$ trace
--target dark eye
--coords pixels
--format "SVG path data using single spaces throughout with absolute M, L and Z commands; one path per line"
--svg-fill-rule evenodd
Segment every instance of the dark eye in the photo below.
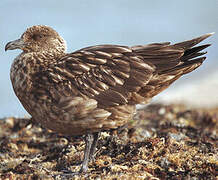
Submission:
M 36 41 L 37 40 L 41 39 L 45 36 L 38 34 L 34 34 L 32 37 L 32 39 Z

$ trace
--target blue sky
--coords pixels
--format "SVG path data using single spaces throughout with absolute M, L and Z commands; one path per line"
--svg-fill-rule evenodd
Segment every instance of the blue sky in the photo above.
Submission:
M 95 0 L 90 1 L 86 0 L 75 1 L 63 0 L 61 1 L 47 0 L 28 1 L 24 0 L 1 0 L 0 5 L 1 28 L 0 29 L 0 58 L 1 62 L 0 71 L 0 117 L 11 116 L 23 116 L 27 114 L 15 96 L 9 79 L 10 67 L 14 59 L 20 52 L 19 50 L 4 52 L 4 47 L 7 42 L 18 38 L 24 32 L 27 27 L 38 24 L 49 25 L 58 31 L 64 38 L 67 42 L 68 46 L 68 53 L 87 46 L 99 44 L 108 44 L 133 45 L 167 41 L 177 42 L 193 38 L 208 32 L 218 32 L 218 1 L 214 0 L 207 1 L 203 0 L 185 0 L 181 1 L 169 0 L 162 1 L 158 0 L 147 1 L 143 0 L 132 1 L 122 0 L 113 0 L 109 1 Z M 208 50 L 208 59 L 202 67 L 189 75 L 184 77 L 172 86 L 173 88 L 181 86 L 185 83 L 192 83 L 192 81 L 200 81 L 202 76 L 206 76 L 211 73 L 217 71 L 218 67 L 218 43 L 217 33 L 212 37 L 204 42 L 214 43 Z

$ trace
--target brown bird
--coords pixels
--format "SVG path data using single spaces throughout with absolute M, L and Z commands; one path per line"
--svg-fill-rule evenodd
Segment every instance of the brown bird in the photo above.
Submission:
M 126 124 L 129 120 L 133 118 L 136 104 L 145 104 L 149 102 L 152 97 L 158 94 L 183 75 L 192 71 L 200 66 L 206 58 L 201 56 L 207 52 L 200 52 L 204 49 L 211 45 L 210 44 L 195 46 L 202 41 L 212 35 L 212 33 L 206 34 L 197 38 L 172 45 L 168 42 L 134 46 L 104 45 L 93 46 L 81 49 L 72 53 L 66 53 L 66 44 L 63 38 L 54 30 L 48 26 L 39 25 L 28 28 L 18 40 L 12 41 L 5 46 L 5 50 L 20 49 L 24 51 L 16 57 L 12 65 L 10 74 L 13 87 L 15 93 L 24 107 L 36 122 L 40 123 L 45 127 L 59 133 L 67 135 L 86 135 L 86 146 L 84 152 L 84 159 L 79 173 L 87 171 L 88 163 L 92 158 L 95 152 L 98 136 L 101 131 L 117 128 Z

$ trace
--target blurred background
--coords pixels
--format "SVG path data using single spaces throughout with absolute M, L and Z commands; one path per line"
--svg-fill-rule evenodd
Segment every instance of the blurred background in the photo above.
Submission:
M 90 1 L 86 0 L 74 1 L 61 0 L 63 1 L 45 0 L 29 1 L 23 0 L 1 0 L 0 5 L 0 15 L 1 19 L 0 23 L 0 58 L 1 62 L 0 71 L 0 117 L 11 116 L 25 116 L 27 113 L 17 99 L 12 89 L 9 75 L 10 71 L 10 67 L 14 58 L 22 51 L 18 50 L 4 52 L 4 47 L 7 42 L 18 38 L 25 30 L 29 26 L 41 24 L 48 25 L 54 28 L 67 41 L 68 47 L 68 53 L 84 47 L 93 45 L 102 44 L 136 45 L 157 42 L 171 41 L 173 43 L 186 40 L 211 32 L 217 33 L 203 43 L 212 43 L 213 45 L 207 49 L 207 59 L 202 66 L 190 74 L 185 76 L 179 80 L 164 92 L 157 96 L 154 100 L 155 103 L 161 101 L 169 103 L 173 102 L 176 103 L 183 102 L 193 106 L 199 106 L 208 107 L 218 105 L 218 0 L 212 0 L 208 1 L 202 0 L 185 0 L 181 1 L 169 0 L 161 1 L 157 0 L 147 1 L 142 0 L 132 1 L 122 0 L 106 1 L 94 0 Z

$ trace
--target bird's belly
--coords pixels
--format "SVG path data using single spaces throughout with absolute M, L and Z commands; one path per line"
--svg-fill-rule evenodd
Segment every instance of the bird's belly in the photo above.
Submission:
M 133 113 L 135 108 L 129 107 L 120 107 L 109 109 L 107 111 L 98 108 L 94 108 L 88 112 L 85 112 L 85 107 L 78 109 L 82 112 L 77 112 L 78 110 L 73 108 L 70 112 L 63 109 L 58 105 L 54 103 L 40 100 L 35 98 L 34 95 L 28 92 L 23 92 L 19 91 L 18 96 L 19 100 L 30 115 L 32 116 L 33 120 L 39 123 L 44 127 L 54 131 L 55 132 L 60 133 L 66 135 L 81 135 L 89 133 L 98 132 L 104 130 L 114 129 L 122 126 L 132 119 Z M 88 104 L 85 101 L 84 104 Z
M 92 121 L 91 125 L 89 119 L 90 118 L 86 117 L 80 119 L 76 119 L 75 116 L 56 106 L 56 104 L 45 102 L 40 101 L 42 100 L 37 100 L 30 95 L 31 96 L 27 96 L 21 100 L 21 98 L 18 98 L 22 101 L 21 102 L 24 107 L 32 117 L 33 120 L 39 123 L 44 127 L 53 131 L 59 133 L 66 135 L 80 135 L 98 131 L 102 130 L 103 124 L 101 124 L 96 120 Z

